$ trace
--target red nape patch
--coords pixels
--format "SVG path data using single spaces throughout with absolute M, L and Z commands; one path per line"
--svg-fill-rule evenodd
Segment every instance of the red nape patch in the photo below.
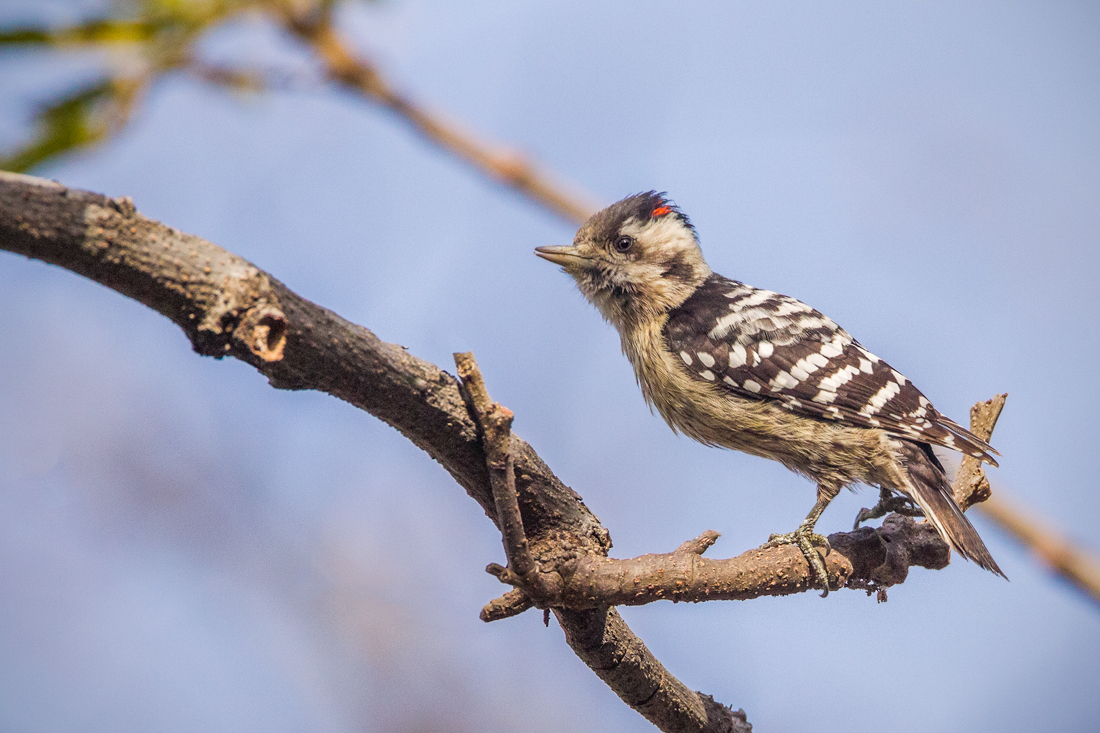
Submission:
M 658 217 L 663 216 L 672 212 L 672 208 L 666 205 L 662 205 L 654 209 L 651 213 L 651 217 Z

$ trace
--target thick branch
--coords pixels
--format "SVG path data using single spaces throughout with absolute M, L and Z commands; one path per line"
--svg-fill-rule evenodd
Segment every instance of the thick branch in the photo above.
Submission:
M 275 279 L 217 245 L 140 216 L 128 199 L 113 199 L 28 176 L 0 173 L 0 248 L 55 264 L 101 283 L 162 313 L 181 327 L 198 353 L 214 357 L 233 356 L 254 365 L 279 389 L 314 389 L 332 394 L 383 419 L 440 462 L 495 521 L 495 514 L 481 442 L 452 375 L 293 293 Z M 573 537 L 576 552 L 606 552 L 610 538 L 576 493 L 560 482 L 525 441 L 513 437 L 517 488 L 528 534 L 538 538 L 566 530 Z
M 623 560 L 591 556 L 581 558 L 562 570 L 565 580 L 562 591 L 563 605 L 573 609 L 603 605 L 641 605 L 660 600 L 697 602 L 713 600 L 744 600 L 766 596 L 788 595 L 813 590 L 816 581 L 798 547 L 788 545 L 779 548 L 753 549 L 731 559 L 705 559 L 699 553 L 681 550 L 667 554 L 649 555 Z M 949 563 L 949 550 L 929 524 L 892 514 L 879 529 L 865 528 L 852 532 L 835 534 L 828 537 L 833 550 L 824 559 L 831 587 L 883 588 L 903 582 L 912 566 L 941 570 Z
M 113 199 L 31 177 L 0 173 L 0 248 L 59 265 L 122 292 L 167 316 L 184 330 L 198 353 L 219 357 L 230 355 L 252 364 L 278 388 L 324 390 L 383 419 L 440 462 L 500 527 L 481 431 L 470 417 L 457 381 L 446 372 L 293 293 L 269 275 L 211 243 L 140 216 L 128 199 Z M 806 564 L 798 551 L 790 547 L 754 550 L 727 561 L 700 557 L 717 535 L 707 534 L 669 554 L 613 562 L 605 557 L 611 542 L 606 531 L 573 491 L 559 481 L 526 443 L 509 431 L 497 449 L 513 459 L 516 503 L 533 563 L 561 580 L 554 610 L 575 652 L 626 701 L 663 730 L 720 730 L 744 727 L 744 718 L 690 690 L 666 671 L 609 606 L 661 600 L 699 600 L 792 594 L 810 588 Z M 947 549 L 928 527 L 895 517 L 883 527 L 833 535 L 827 565 L 833 586 L 875 588 L 902 582 L 910 564 L 943 567 Z M 509 593 L 496 610 L 502 612 L 529 604 Z
M 497 523 L 484 452 L 475 425 L 468 415 L 457 381 L 450 374 L 299 296 L 246 261 L 209 242 L 140 216 L 128 199 L 113 199 L 32 177 L 0 172 L 0 248 L 55 264 L 95 280 L 157 310 L 181 327 L 198 353 L 218 357 L 233 356 L 255 366 L 276 388 L 322 390 L 365 410 L 393 426 L 440 463 Z M 620 697 L 665 731 L 708 731 L 745 730 L 744 717 L 687 688 L 667 672 L 611 608 L 556 612 L 573 649 L 609 684 Z M 559 481 L 528 444 L 513 434 L 511 448 L 522 520 L 533 551 L 541 562 L 556 566 L 587 554 L 605 555 L 611 543 L 607 532 L 574 492 Z

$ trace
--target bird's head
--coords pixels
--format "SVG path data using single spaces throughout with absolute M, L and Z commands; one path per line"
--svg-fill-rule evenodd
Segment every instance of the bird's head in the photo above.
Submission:
M 579 230 L 572 245 L 537 247 L 534 253 L 560 266 L 576 280 L 579 289 L 611 323 L 621 330 L 647 319 L 659 316 L 680 305 L 712 273 L 702 256 L 694 229 L 686 216 L 662 194 L 648 192 L 626 198 L 594 214 Z

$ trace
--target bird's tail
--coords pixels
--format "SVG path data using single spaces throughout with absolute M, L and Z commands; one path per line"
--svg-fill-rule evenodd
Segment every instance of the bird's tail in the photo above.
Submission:
M 937 530 L 950 547 L 964 557 L 975 562 L 985 569 L 1007 578 L 992 557 L 983 541 L 955 501 L 950 483 L 943 467 L 928 444 L 903 441 L 903 451 L 912 491 L 911 496 L 922 509 L 927 519 Z

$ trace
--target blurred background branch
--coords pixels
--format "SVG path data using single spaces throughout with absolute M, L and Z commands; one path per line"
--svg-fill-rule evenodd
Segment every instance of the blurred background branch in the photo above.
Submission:
M 1046 519 L 1038 516 L 1035 511 L 1028 509 L 1012 498 L 1007 497 L 999 486 L 989 499 L 976 506 L 982 514 L 1024 547 L 1033 557 L 1051 572 L 1067 581 L 1100 606 L 1100 562 L 1096 555 L 1057 529 Z
M 568 221 L 579 224 L 598 207 L 594 202 L 577 194 L 519 153 L 500 145 L 489 144 L 397 91 L 376 66 L 355 52 L 335 28 L 333 18 L 334 2 L 277 0 L 182 2 L 170 0 L 143 0 L 135 4 L 119 5 L 118 16 L 97 18 L 66 28 L 23 27 L 0 31 L 0 46 L 30 46 L 100 50 L 110 48 L 124 52 L 127 61 L 105 79 L 73 91 L 42 106 L 37 115 L 38 132 L 34 140 L 0 160 L 0 169 L 23 172 L 54 157 L 97 144 L 127 123 L 139 98 L 165 74 L 182 70 L 229 90 L 253 92 L 285 85 L 286 76 L 272 70 L 262 73 L 252 69 L 238 69 L 206 63 L 195 48 L 204 35 L 243 13 L 263 13 L 300 41 L 323 66 L 326 76 L 350 91 L 395 113 L 428 141 L 464 161 L 493 180 L 516 191 Z M 284 84 L 270 82 L 282 77 Z

